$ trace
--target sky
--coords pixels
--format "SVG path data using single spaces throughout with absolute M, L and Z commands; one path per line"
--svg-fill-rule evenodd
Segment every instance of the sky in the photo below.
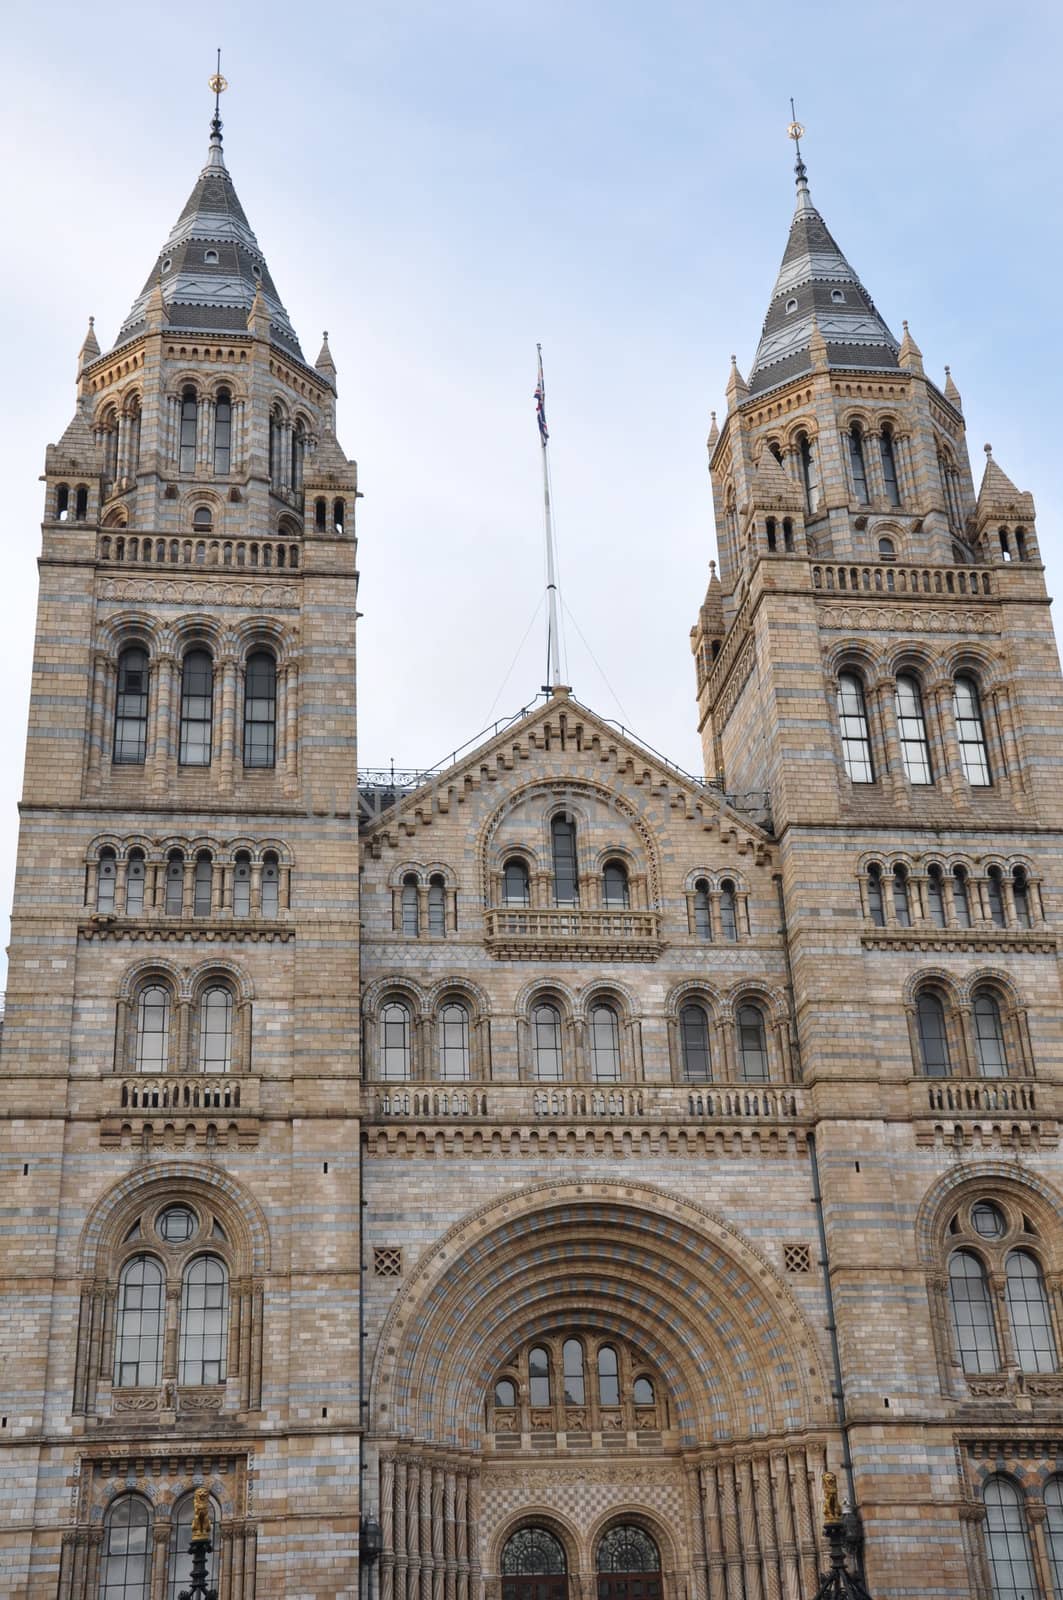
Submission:
M 171 228 L 205 158 L 215 46 L 230 84 L 222 103 L 227 165 L 310 361 L 326 327 L 339 373 L 338 437 L 360 468 L 360 764 L 427 767 L 533 698 L 546 677 L 540 454 L 532 400 L 536 342 L 543 344 L 567 659 L 564 675 L 578 697 L 694 772 L 701 771 L 689 636 L 715 551 L 705 440 L 713 407 L 722 413 L 731 352 L 748 374 L 788 229 L 794 198 L 788 98 L 795 95 L 814 201 L 895 333 L 905 317 L 937 382 L 948 362 L 963 398 L 977 482 L 986 440 L 1010 478 L 1035 494 L 1050 593 L 1060 571 L 1063 461 L 1056 436 L 1061 357 L 1058 282 L 1063 249 L 1057 99 L 1063 8 L 1046 0 L 897 0 L 889 6 L 612 0 L 277 5 L 271 0 L 186 9 L 105 1 L 18 8 L 5 25 L 3 211 L 9 243 L 0 260 L 9 382 L 1 461 L 8 494 L 1 613 L 0 917 L 7 933 L 33 635 L 44 451 L 73 416 L 76 357 L 91 313 L 106 350 Z

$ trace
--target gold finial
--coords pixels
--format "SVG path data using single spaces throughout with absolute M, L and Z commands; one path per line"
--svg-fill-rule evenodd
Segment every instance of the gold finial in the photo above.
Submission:
M 209 1540 L 211 1536 L 211 1529 L 209 1503 L 209 1494 L 207 1488 L 202 1486 L 195 1489 L 193 1495 L 193 1514 L 189 1540 Z
M 838 1482 L 836 1474 L 830 1471 L 824 1471 L 822 1479 L 823 1499 L 823 1518 L 825 1523 L 837 1522 L 841 1520 L 842 1513 L 838 1493 Z
M 805 126 L 795 119 L 788 126 L 787 132 L 789 137 L 797 144 L 806 131 Z
M 228 81 L 219 73 L 217 73 L 208 80 L 208 87 L 218 95 L 226 91 L 229 86 Z

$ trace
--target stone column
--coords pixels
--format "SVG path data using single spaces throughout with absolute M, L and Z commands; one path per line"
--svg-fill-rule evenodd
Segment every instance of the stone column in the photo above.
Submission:
M 454 1470 L 448 1469 L 445 1474 L 444 1497 L 444 1566 L 445 1577 L 444 1588 L 445 1600 L 456 1600 L 456 1573 L 457 1575 L 455 1518 L 456 1512 L 456 1482 Z
M 804 1451 L 798 1448 L 790 1452 L 790 1467 L 795 1525 L 804 1594 L 814 1595 L 819 1584 L 816 1546 L 814 1537 L 808 1479 L 808 1468 Z
M 481 1578 L 480 1540 L 481 1522 L 481 1480 L 480 1473 L 477 1469 L 469 1473 L 468 1506 L 470 1578 L 470 1600 L 481 1600 L 482 1583 Z
M 442 1467 L 434 1467 L 431 1476 L 431 1549 L 432 1555 L 430 1600 L 444 1600 L 445 1525 L 444 1520 L 444 1475 Z
M 743 1588 L 741 1555 L 739 1543 L 738 1513 L 734 1469 L 731 1463 L 724 1462 L 717 1469 L 721 1506 L 721 1525 L 725 1563 L 726 1585 L 728 1600 L 746 1600 Z
M 782 1452 L 772 1454 L 771 1465 L 776 1513 L 775 1523 L 782 1570 L 783 1588 L 785 1600 L 801 1600 L 801 1583 L 791 1501 L 789 1472 L 786 1455 Z
M 752 1465 L 759 1547 L 762 1563 L 765 1600 L 782 1600 L 779 1567 L 777 1535 L 772 1501 L 771 1482 L 768 1459 L 760 1456 Z
M 738 1503 L 745 1584 L 745 1600 L 764 1600 L 759 1553 L 759 1531 L 757 1523 L 754 1493 L 752 1463 L 746 1458 L 738 1464 L 737 1475 L 739 1496 Z
M 395 1577 L 394 1586 L 395 1600 L 406 1600 L 408 1559 L 407 1522 L 408 1467 L 404 1459 L 400 1458 L 395 1461 Z
M 457 1593 L 457 1600 L 470 1600 L 469 1588 L 470 1582 L 468 1509 L 468 1474 L 459 1471 L 456 1479 L 455 1490 L 455 1526 Z
M 727 1600 L 727 1591 L 720 1510 L 716 1473 L 712 1465 L 700 1469 L 708 1583 L 709 1600 Z
M 380 1462 L 380 1508 L 381 1540 L 379 1600 L 394 1600 L 395 1559 L 394 1546 L 395 1523 L 394 1506 L 395 1478 L 395 1463 L 392 1456 L 384 1456 Z

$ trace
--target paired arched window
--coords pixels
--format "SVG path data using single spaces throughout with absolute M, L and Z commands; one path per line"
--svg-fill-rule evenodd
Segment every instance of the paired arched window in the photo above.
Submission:
M 119 1277 L 114 1348 L 113 1381 L 116 1387 L 155 1387 L 161 1380 L 165 1298 L 164 1274 L 160 1265 L 153 1257 L 137 1256 L 125 1264 Z
M 449 1001 L 443 1005 L 439 1017 L 439 1059 L 440 1077 L 442 1081 L 467 1081 L 470 1076 L 469 1017 L 466 1006 L 458 1001 Z
M 212 1073 L 230 1072 L 232 1065 L 233 1018 L 233 995 L 227 987 L 215 984 L 206 989 L 201 997 L 199 1019 L 199 1070 Z
M 529 877 L 527 864 L 521 858 L 510 858 L 505 863 L 503 870 L 503 901 L 506 906 L 515 907 L 526 907 L 530 904 Z
M 853 423 L 847 431 L 846 438 L 854 491 L 857 501 L 862 504 L 869 504 L 869 497 L 866 466 L 864 454 L 864 438 L 862 429 L 858 423 Z
M 551 822 L 551 837 L 554 879 L 554 902 L 559 905 L 576 905 L 579 898 L 575 823 L 569 816 L 555 815 Z
M 180 413 L 179 438 L 179 470 L 181 474 L 190 475 L 195 472 L 197 448 L 198 402 L 196 391 L 193 386 L 188 386 L 182 391 Z
M 605 863 L 603 874 L 603 905 L 608 909 L 626 909 L 630 904 L 630 894 L 627 868 L 621 860 L 610 860 Z
M 145 899 L 146 866 L 143 852 L 139 850 L 131 850 L 128 856 L 126 866 L 126 915 L 137 916 L 143 914 Z
M 189 1263 L 183 1274 L 179 1348 L 179 1381 L 182 1385 L 198 1387 L 217 1385 L 225 1381 L 229 1304 L 229 1278 L 225 1263 L 215 1256 L 199 1256 Z
M 211 760 L 213 691 L 213 662 L 209 652 L 201 647 L 186 652 L 182 665 L 179 762 L 183 765 L 208 766 Z
M 912 922 L 910 890 L 907 869 L 902 865 L 896 864 L 891 873 L 894 916 L 898 926 L 904 928 L 910 927 Z
M 984 1538 L 994 1600 L 1033 1600 L 1041 1593 L 1035 1571 L 1023 1498 L 1018 1486 L 1008 1477 L 996 1475 L 986 1480 L 982 1492 L 985 1509 Z
M 230 392 L 225 388 L 218 392 L 215 403 L 214 430 L 214 474 L 225 475 L 229 473 L 231 461 L 232 421 L 232 402 Z
M 618 1082 L 621 1077 L 621 1064 L 619 1019 L 614 1008 L 607 1004 L 597 1004 L 591 1008 L 589 1020 L 589 1032 L 591 1071 L 592 1080 L 597 1083 Z
M 844 760 L 849 779 L 855 783 L 872 783 L 874 778 L 869 729 L 863 684 L 858 674 L 852 671 L 846 671 L 840 674 L 838 682 L 838 708 Z
M 901 500 L 894 437 L 889 424 L 883 426 L 879 434 L 879 450 L 886 498 L 892 506 L 900 506 Z
M 155 1387 L 161 1382 L 165 1297 L 164 1275 L 160 1263 L 152 1256 L 137 1256 L 125 1264 L 120 1275 L 116 1316 L 113 1380 L 116 1387 Z M 183 1276 L 179 1341 L 179 1382 L 198 1387 L 218 1385 L 225 1380 L 228 1321 L 228 1272 L 224 1262 L 214 1256 L 198 1256 L 186 1266 Z
M 138 996 L 136 1013 L 135 1069 L 141 1072 L 160 1072 L 167 1071 L 169 1052 L 170 996 L 168 990 L 160 984 L 148 984 L 142 988 Z
M 246 768 L 271 768 L 275 765 L 277 696 L 276 679 L 276 659 L 270 651 L 257 650 L 248 657 L 245 672 L 244 697 L 244 764 Z
M 994 995 L 986 990 L 980 990 L 975 995 L 973 1005 L 973 1018 L 977 1065 L 980 1076 L 987 1078 L 999 1078 L 1008 1076 L 1008 1059 L 999 1005 Z
M 708 1082 L 712 1079 L 709 1021 L 704 1007 L 696 1003 L 688 1003 L 681 1008 L 679 1022 L 683 1075 L 686 1080 L 692 1082 Z
M 418 937 L 420 929 L 420 906 L 419 883 L 415 874 L 407 874 L 403 879 L 401 889 L 401 931 L 405 937 Z
M 532 1048 L 535 1077 L 539 1082 L 559 1082 L 563 1076 L 562 1030 L 560 1012 L 554 1004 L 540 1003 L 533 1008 L 531 1019 Z
M 383 1081 L 403 1081 L 411 1078 L 411 1018 L 408 1006 L 402 1001 L 390 1001 L 382 1008 L 380 1020 L 381 1039 L 380 1054 L 380 1074 Z
M 113 750 L 114 764 L 143 764 L 146 758 L 147 740 L 149 672 L 147 651 L 141 646 L 131 646 L 122 651 L 118 663 Z
M 699 939 L 712 940 L 710 888 L 707 879 L 698 879 L 694 886 L 693 908 L 695 933 Z
M 916 1020 L 922 1070 L 925 1076 L 935 1078 L 948 1076 L 952 1070 L 944 1006 L 939 996 L 931 990 L 924 990 L 918 996 L 916 1006 Z
M 976 787 L 990 786 L 991 777 L 985 731 L 977 682 L 972 677 L 961 674 L 954 681 L 954 709 L 963 771 L 968 783 Z
M 980 1197 L 972 1203 L 965 1203 L 953 1218 L 948 1231 L 954 1246 L 948 1262 L 949 1296 L 956 1355 L 965 1374 L 997 1373 L 1002 1367 L 1002 1352 L 1007 1348 L 1009 1357 L 1025 1375 L 1057 1372 L 1058 1354 L 1047 1288 L 1039 1255 L 1039 1242 L 1029 1217 L 1008 1203 Z M 990 1276 L 1005 1289 L 1002 1298 L 990 1291 Z
M 761 1082 L 768 1081 L 770 1074 L 764 1016 L 760 1006 L 747 1002 L 738 1008 L 736 1021 L 739 1074 L 741 1080 L 747 1082 Z
M 807 433 L 803 432 L 797 438 L 797 449 L 805 498 L 806 510 L 809 514 L 815 513 L 819 506 L 819 474 L 816 448 L 814 443 Z
M 895 707 L 904 768 L 909 781 L 914 785 L 929 785 L 934 781 L 920 683 L 913 674 L 902 674 L 896 679 Z
M 105 1519 L 103 1543 L 100 1554 L 100 1571 L 98 1600 L 148 1600 L 153 1543 L 152 1538 L 152 1519 L 147 1502 L 137 1495 L 126 1494 L 118 1497 L 112 1502 Z
M 430 936 L 442 937 L 446 931 L 446 893 L 444 879 L 437 874 L 429 878 L 428 893 L 428 932 Z
M 98 861 L 97 873 L 96 912 L 102 915 L 113 915 L 115 910 L 117 878 L 117 864 L 115 852 L 111 849 L 104 849 L 100 853 Z

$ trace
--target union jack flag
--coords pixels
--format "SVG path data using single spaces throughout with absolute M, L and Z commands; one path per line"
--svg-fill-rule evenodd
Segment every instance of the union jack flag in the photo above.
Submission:
M 542 445 L 546 446 L 549 437 L 545 414 L 545 393 L 544 378 L 541 351 L 541 345 L 537 345 L 538 357 L 538 369 L 537 384 L 534 394 L 536 414 Z

